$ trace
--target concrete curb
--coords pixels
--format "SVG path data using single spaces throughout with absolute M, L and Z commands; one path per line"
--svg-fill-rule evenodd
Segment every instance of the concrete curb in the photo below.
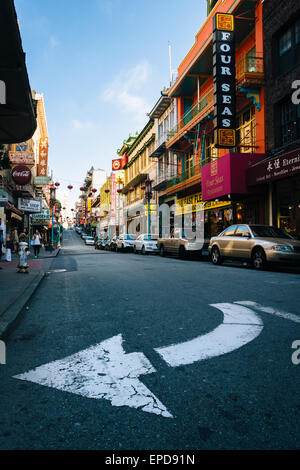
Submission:
M 19 315 L 25 306 L 29 301 L 37 289 L 41 282 L 45 276 L 46 272 L 40 272 L 36 274 L 33 280 L 30 284 L 7 309 L 1 317 L 0 324 L 0 339 L 5 339 L 8 335 L 13 327 L 19 319 Z

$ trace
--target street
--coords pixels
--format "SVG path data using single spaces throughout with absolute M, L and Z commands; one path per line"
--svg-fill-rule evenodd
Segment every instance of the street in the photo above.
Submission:
M 60 254 L 49 263 L 49 271 L 24 311 L 18 325 L 7 339 L 7 364 L 0 367 L 0 449 L 165 449 L 299 449 L 299 367 L 292 362 L 292 342 L 300 339 L 299 294 L 300 279 L 298 274 L 271 271 L 259 272 L 241 267 L 216 266 L 203 262 L 99 251 L 85 245 L 74 231 L 67 231 Z M 190 357 L 192 340 L 202 336 L 199 345 L 207 346 L 203 337 L 217 330 L 219 343 L 232 341 L 234 346 L 215 344 L 220 350 L 205 357 Z M 161 348 L 178 344 L 184 357 L 172 365 Z M 258 312 L 257 304 L 291 315 Z M 234 318 L 223 329 L 226 315 L 224 303 Z M 257 302 L 255 309 L 243 307 L 234 302 Z M 236 341 L 235 332 L 242 326 L 246 330 L 241 332 L 242 346 Z M 38 374 L 29 371 L 49 363 L 53 364 Z M 136 395 L 124 397 L 132 386 Z M 97 354 L 92 356 L 94 345 L 98 345 Z M 95 359 L 94 367 L 88 364 Z M 75 354 L 87 350 L 80 356 Z

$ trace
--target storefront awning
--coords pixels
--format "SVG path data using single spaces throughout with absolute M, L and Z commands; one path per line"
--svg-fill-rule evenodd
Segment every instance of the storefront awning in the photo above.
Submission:
M 283 155 L 278 156 L 271 159 L 265 160 L 255 165 L 247 170 L 247 182 L 248 186 L 253 186 L 266 183 L 285 178 L 298 174 L 300 174 L 300 150 L 295 150 L 290 152 Z
M 244 195 L 249 193 L 246 182 L 246 170 L 251 166 L 259 162 L 265 158 L 265 154 L 233 153 L 229 153 L 207 165 L 202 168 L 202 189 L 203 201 L 208 201 L 228 197 L 228 195 Z

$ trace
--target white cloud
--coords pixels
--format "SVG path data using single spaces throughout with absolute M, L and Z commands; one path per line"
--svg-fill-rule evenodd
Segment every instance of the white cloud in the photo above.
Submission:
M 149 80 L 151 72 L 149 64 L 147 61 L 143 61 L 127 71 L 123 71 L 115 77 L 110 85 L 102 92 L 101 97 L 103 101 L 112 103 L 121 110 L 120 111 L 126 114 L 130 114 L 135 121 L 141 124 L 145 121 L 146 114 L 149 112 L 150 108 L 149 104 L 142 94 L 140 96 L 139 91 L 145 83 Z

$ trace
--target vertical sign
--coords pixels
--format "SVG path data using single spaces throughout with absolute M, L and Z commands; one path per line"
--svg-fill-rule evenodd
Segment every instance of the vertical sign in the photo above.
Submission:
M 40 138 L 39 148 L 39 163 L 37 171 L 37 176 L 47 176 L 48 156 L 48 137 L 44 138 Z
M 215 122 L 215 146 L 218 148 L 231 148 L 236 146 L 236 125 L 235 121 L 236 107 L 235 68 L 235 47 L 234 16 L 229 14 L 217 13 L 213 19 L 213 65 L 214 87 Z
M 111 175 L 111 217 L 113 217 L 115 216 L 116 206 L 116 186 L 115 175 L 113 172 Z

